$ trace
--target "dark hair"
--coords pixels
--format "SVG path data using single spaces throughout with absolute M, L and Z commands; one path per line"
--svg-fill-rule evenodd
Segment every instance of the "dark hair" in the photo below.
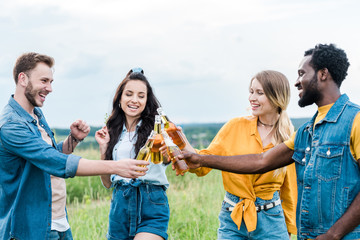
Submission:
M 304 56 L 312 56 L 311 61 L 308 63 L 314 68 L 315 72 L 316 72 L 322 69 L 327 68 L 337 86 L 340 87 L 343 81 L 347 75 L 347 71 L 350 64 L 349 65 L 348 59 L 344 50 L 338 48 L 333 44 L 328 45 L 324 44 L 318 44 L 313 48 L 306 51 L 305 52 Z
M 115 95 L 113 99 L 113 107 L 112 112 L 106 124 L 109 132 L 110 140 L 108 147 L 106 151 L 106 159 L 112 159 L 112 153 L 113 149 L 116 144 L 121 133 L 124 125 L 126 121 L 126 117 L 124 112 L 119 106 L 120 100 L 126 84 L 132 80 L 137 80 L 141 81 L 145 83 L 147 88 L 147 98 L 146 105 L 137 122 L 142 121 L 141 125 L 137 130 L 137 139 L 135 145 L 135 154 L 137 155 L 139 150 L 145 143 L 148 137 L 154 126 L 155 116 L 157 113 L 157 108 L 160 107 L 160 103 L 155 96 L 151 87 L 147 79 L 143 74 L 143 72 L 133 72 L 131 69 L 122 82 L 121 82 L 116 91 Z
M 21 55 L 21 56 L 17 58 L 13 71 L 13 75 L 16 85 L 18 81 L 18 75 L 22 72 L 28 75 L 31 73 L 29 72 L 35 68 L 36 68 L 37 64 L 41 62 L 46 64 L 47 65 L 51 68 L 54 64 L 54 60 L 52 57 L 33 52 L 28 52 L 30 53 L 25 53 Z

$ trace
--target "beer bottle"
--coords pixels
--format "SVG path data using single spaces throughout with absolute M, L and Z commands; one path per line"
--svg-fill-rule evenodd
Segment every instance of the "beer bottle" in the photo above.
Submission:
M 186 164 L 185 160 L 177 160 L 175 157 L 180 154 L 181 154 L 181 152 L 180 148 L 176 145 L 174 143 L 169 136 L 165 130 L 163 129 L 161 133 L 165 142 L 167 149 L 168 154 L 176 169 L 178 173 L 182 174 L 188 171 L 189 169 L 188 165 Z
M 162 108 L 158 108 L 157 110 L 164 124 L 164 128 L 168 134 L 171 138 L 174 143 L 181 149 L 183 149 L 184 148 L 186 144 L 181 132 L 174 123 L 170 122 L 167 116 L 163 110 Z
M 152 131 L 149 136 L 145 144 L 139 151 L 137 155 L 136 160 L 142 160 L 149 161 L 151 154 L 151 149 L 153 145 L 154 141 L 154 131 Z M 145 167 L 145 165 L 140 165 L 141 167 Z
M 151 149 L 151 160 L 154 164 L 158 164 L 163 162 L 163 156 L 159 150 L 160 147 L 162 146 L 161 143 L 163 139 L 162 140 L 161 129 L 161 117 L 158 115 L 155 116 L 154 131 L 154 141 L 153 145 Z

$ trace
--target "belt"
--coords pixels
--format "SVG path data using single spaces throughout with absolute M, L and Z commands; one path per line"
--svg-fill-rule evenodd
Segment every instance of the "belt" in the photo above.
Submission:
M 265 211 L 274 207 L 281 204 L 281 200 L 279 198 L 278 200 L 262 205 L 257 205 L 256 207 L 256 211 L 259 212 L 262 210 L 266 210 Z M 232 206 L 227 209 L 230 211 L 232 211 L 237 203 L 236 203 L 231 200 L 225 195 L 224 200 L 226 202 Z

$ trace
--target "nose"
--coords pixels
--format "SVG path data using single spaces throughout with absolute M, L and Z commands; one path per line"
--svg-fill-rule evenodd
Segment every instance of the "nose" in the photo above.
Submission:
M 49 92 L 52 92 L 52 83 L 50 82 L 49 81 L 46 85 L 45 90 Z
M 299 88 L 301 83 L 302 82 L 298 79 L 297 79 L 294 85 L 296 88 Z
M 255 94 L 254 93 L 250 93 L 249 96 L 249 101 L 255 101 L 256 99 Z

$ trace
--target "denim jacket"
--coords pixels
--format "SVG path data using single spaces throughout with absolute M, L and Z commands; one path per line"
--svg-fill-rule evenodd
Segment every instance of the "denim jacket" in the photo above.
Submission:
M 52 147 L 43 140 L 37 126 L 37 121 L 28 113 L 11 97 L 8 103 L 5 107 L 0 117 L 0 239 L 47 239 L 51 230 L 51 189 L 50 174 L 64 178 L 72 177 L 75 175 L 80 157 L 72 155 L 67 155 L 62 153 L 62 143 L 56 144 L 54 137 L 40 109 L 36 107 L 33 112 L 38 116 L 40 126 L 44 128 L 53 141 Z
M 331 226 L 343 215 L 360 191 L 360 174 L 358 162 L 353 156 L 350 150 L 350 138 L 353 122 L 356 115 L 360 110 L 360 107 L 349 101 L 349 98 L 344 94 L 336 101 L 327 114 L 324 119 L 320 121 L 314 126 L 314 121 L 317 114 L 308 122 L 303 125 L 296 133 L 293 159 L 295 160 L 296 164 L 298 187 L 297 221 L 298 235 L 298 239 L 314 239 L 319 235 L 326 233 Z M 342 239 L 360 239 L 360 225 L 347 235 Z

